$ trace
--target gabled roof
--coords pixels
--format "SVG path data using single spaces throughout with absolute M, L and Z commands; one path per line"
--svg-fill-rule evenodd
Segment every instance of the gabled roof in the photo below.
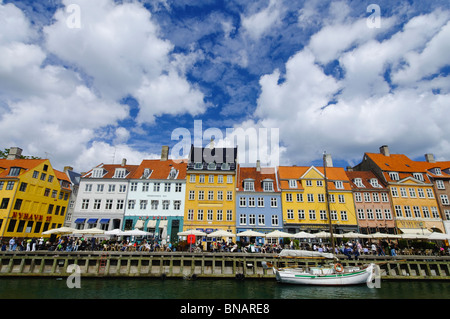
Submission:
M 128 179 L 135 171 L 138 167 L 138 165 L 130 165 L 112 164 L 100 164 L 95 167 L 86 173 L 81 177 L 86 178 L 90 178 L 92 175 L 94 169 L 99 168 L 103 168 L 105 171 L 105 173 L 101 178 L 107 179 L 105 178 L 112 178 L 114 177 L 116 168 L 124 168 L 129 172 L 125 177 L 124 179 Z
M 244 191 L 243 182 L 245 180 L 250 179 L 254 181 L 255 192 L 264 192 L 263 185 L 263 180 L 269 180 L 273 181 L 274 192 L 278 192 L 280 191 L 277 184 L 277 180 L 276 175 L 275 168 L 265 167 L 261 168 L 259 172 L 257 171 L 256 167 L 238 167 L 238 174 L 237 185 L 238 191 Z
M 207 171 L 208 163 L 217 163 L 215 170 L 221 170 L 221 164 L 226 163 L 230 164 L 230 170 L 235 170 L 237 165 L 237 147 L 231 148 L 225 148 L 205 147 L 199 148 L 192 145 L 191 144 L 191 148 L 188 160 L 188 169 L 194 169 L 195 163 L 202 163 L 203 165 L 202 169 Z
M 10 178 L 14 176 L 8 176 L 10 167 L 19 167 L 23 169 L 19 175 L 20 176 L 48 160 L 46 159 L 16 159 L 12 160 L 4 159 L 0 159 L 0 178 Z
M 186 178 L 187 160 L 168 160 L 162 161 L 158 159 L 153 159 L 151 160 L 143 160 L 141 163 L 129 178 L 134 179 L 156 179 L 161 180 L 168 179 L 171 169 L 174 168 L 178 172 L 175 179 L 180 180 L 185 180 Z M 145 168 L 152 170 L 148 178 L 143 178 Z
M 387 190 L 387 189 L 384 184 L 373 172 L 369 171 L 346 171 L 346 173 L 350 181 L 350 184 L 353 189 L 357 189 L 378 190 Z M 360 187 L 355 184 L 354 182 L 356 178 L 360 178 L 362 183 L 365 187 Z M 370 182 L 371 179 L 375 179 L 378 181 L 378 185 L 380 185 L 380 187 L 374 187 Z

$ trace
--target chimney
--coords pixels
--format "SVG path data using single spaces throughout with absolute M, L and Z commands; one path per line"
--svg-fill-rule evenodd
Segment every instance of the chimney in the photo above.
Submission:
M 168 160 L 169 152 L 169 146 L 162 146 L 161 157 L 161 161 L 166 161 Z
M 64 172 L 71 171 L 73 171 L 73 167 L 69 166 L 65 166 L 64 168 Z
M 351 166 L 347 166 L 347 171 L 349 172 L 353 172 L 353 167 Z
M 389 149 L 387 145 L 384 145 L 380 147 L 380 153 L 384 155 L 385 156 L 390 156 L 390 154 Z
M 436 162 L 433 154 L 425 154 L 425 158 L 428 163 L 434 163 Z
M 261 171 L 260 160 L 257 160 L 256 165 L 256 171 L 259 172 Z
M 125 166 L 127 162 L 126 158 L 123 158 L 122 161 L 121 166 Z
M 8 153 L 7 159 L 10 160 L 19 159 L 22 153 L 22 149 L 18 147 L 11 147 L 9 150 L 9 155 Z
M 333 167 L 333 163 L 332 159 L 331 154 L 324 154 L 323 157 L 323 161 L 325 166 L 328 167 Z

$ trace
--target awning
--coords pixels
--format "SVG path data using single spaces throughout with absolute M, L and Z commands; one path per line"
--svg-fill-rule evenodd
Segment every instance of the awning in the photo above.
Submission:
M 156 224 L 156 220 L 150 220 L 147 222 L 147 226 L 145 227 L 150 228 L 155 228 Z
M 135 225 L 134 227 L 140 229 L 142 229 L 144 226 L 144 220 L 138 220 Z
M 425 228 L 398 228 L 403 232 L 401 233 L 406 234 L 423 235 L 430 235 L 432 232 Z
M 167 227 L 167 225 L 168 221 L 166 220 L 160 220 L 159 227 L 159 228 L 163 228 Z
M 92 218 L 88 220 L 87 223 L 89 224 L 93 224 L 97 223 L 98 219 L 94 218 Z
M 75 220 L 75 223 L 80 224 L 85 222 L 86 218 L 79 218 Z
M 111 219 L 101 219 L 100 222 L 100 224 L 108 224 L 110 220 Z

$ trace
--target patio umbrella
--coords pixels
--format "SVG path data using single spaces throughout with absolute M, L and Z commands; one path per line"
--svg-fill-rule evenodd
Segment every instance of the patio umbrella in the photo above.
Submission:
M 207 237 L 234 237 L 237 236 L 233 233 L 223 230 L 217 230 L 207 235 Z
M 237 236 L 242 237 L 263 237 L 267 236 L 263 233 L 258 232 L 250 230 L 248 230 L 237 234 Z
M 69 227 L 59 227 L 61 228 L 57 228 L 45 231 L 46 232 L 42 232 L 42 235 L 46 235 L 59 234 L 59 235 L 64 234 L 70 234 L 77 230 L 76 229 Z
M 428 236 L 428 239 L 431 240 L 450 240 L 450 234 L 445 234 L 437 232 L 434 232 Z
M 345 238 L 371 238 L 371 236 L 366 234 L 357 233 L 353 232 L 350 232 L 342 234 L 342 237 Z
M 106 231 L 96 228 L 89 228 L 91 229 L 75 230 L 71 233 L 73 234 L 90 235 L 95 235 L 104 234 L 105 232 Z
M 316 236 L 314 237 L 321 238 L 328 238 L 332 235 L 328 232 L 322 231 L 323 232 L 319 232 L 314 234 Z
M 115 230 L 105 231 L 105 235 L 113 235 L 120 236 L 123 232 L 119 229 L 113 229 Z
M 150 235 L 150 233 L 137 229 L 135 229 L 133 230 L 124 231 L 123 233 L 120 234 L 123 236 L 145 236 Z
M 265 234 L 265 237 L 268 238 L 288 238 L 293 237 L 294 234 L 292 234 L 284 232 L 277 230 L 276 230 L 269 233 Z
M 397 235 L 384 233 L 377 232 L 375 233 L 370 235 L 370 238 L 380 239 L 383 238 L 388 238 L 397 239 L 402 238 L 401 235 Z
M 192 229 L 191 230 L 187 230 L 182 232 L 178 232 L 177 235 L 180 236 L 186 236 L 191 235 L 200 236 L 204 236 L 208 235 L 204 232 L 198 230 Z
M 406 233 L 408 234 L 404 234 L 398 235 L 401 237 L 399 238 L 406 239 L 427 239 L 430 237 L 427 235 L 416 234 Z
M 317 237 L 313 234 L 306 232 L 302 231 L 293 235 L 294 238 L 313 238 Z

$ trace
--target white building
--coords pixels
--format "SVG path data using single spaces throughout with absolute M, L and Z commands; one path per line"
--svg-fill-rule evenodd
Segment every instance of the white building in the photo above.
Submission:
M 168 147 L 164 145 L 162 153 L 161 159 L 149 160 L 143 160 L 142 162 L 129 179 L 129 186 L 125 212 L 124 230 L 137 228 L 151 233 L 161 239 L 175 241 L 177 238 L 177 233 L 183 229 L 183 223 L 187 161 L 176 161 L 168 159 Z
M 123 159 L 121 164 L 100 164 L 81 177 L 73 215 L 71 219 L 70 226 L 78 229 L 99 228 L 104 230 L 123 229 L 123 220 L 126 204 L 129 179 L 138 167 L 138 165 L 126 165 L 126 159 Z

